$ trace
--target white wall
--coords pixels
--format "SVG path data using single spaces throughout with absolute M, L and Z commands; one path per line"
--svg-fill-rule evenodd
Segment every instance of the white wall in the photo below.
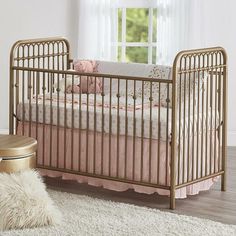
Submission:
M 229 69 L 228 74 L 229 78 L 228 85 L 228 144 L 236 146 L 236 29 L 235 25 L 236 21 L 236 16 L 235 12 L 236 6 L 236 1 L 234 0 L 220 1 L 222 0 L 208 0 L 206 6 L 210 14 L 207 24 L 206 43 L 209 44 L 212 42 L 216 44 L 221 45 L 225 48 L 228 54 L 228 61 Z M 212 11 L 212 6 L 214 6 L 214 11 Z
M 196 7 L 195 16 L 194 14 L 195 22 L 195 27 L 192 33 L 193 37 L 193 43 L 194 47 L 204 47 L 221 46 L 225 48 L 227 52 L 228 56 L 228 123 L 228 146 L 236 146 L 236 29 L 235 25 L 236 21 L 236 15 L 235 11 L 236 7 L 236 0 L 229 0 L 225 1 L 219 0 L 195 0 L 200 8 Z
M 12 44 L 16 41 L 22 39 L 56 36 L 64 36 L 72 39 L 73 31 L 72 29 L 73 17 L 70 12 L 73 12 L 73 0 L 10 0 L 5 1 L 1 0 L 0 3 L 0 131 L 8 128 L 8 86 L 9 76 L 8 72 L 9 68 L 9 54 Z

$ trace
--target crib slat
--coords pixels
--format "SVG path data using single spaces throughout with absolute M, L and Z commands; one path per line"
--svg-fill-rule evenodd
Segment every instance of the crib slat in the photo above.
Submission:
M 71 120 L 71 168 L 73 171 L 74 165 L 74 128 L 75 130 L 74 125 L 74 102 L 75 104 L 74 98 L 75 90 L 74 92 L 75 80 L 74 76 L 76 75 L 72 75 L 72 92 L 71 94 L 72 98 L 71 111 L 72 115 Z
M 104 131 L 105 133 L 104 128 L 104 95 L 105 97 L 104 88 L 104 77 L 102 77 L 102 95 L 101 93 L 102 99 L 102 128 L 101 133 L 102 131 L 101 144 L 101 175 L 105 174 L 104 173 Z
M 22 106 L 23 122 L 22 120 L 23 126 L 23 135 L 25 135 L 25 71 L 22 71 Z M 25 52 L 25 46 L 23 46 L 22 49 L 22 55 L 24 58 Z M 25 60 L 22 61 L 23 67 L 25 66 Z
M 151 80 L 149 87 L 150 91 L 149 98 L 150 106 L 149 123 L 149 182 L 151 182 L 152 172 L 152 108 L 153 94 L 152 89 L 153 85 Z
M 119 135 L 120 131 L 120 112 L 119 114 L 120 110 L 120 80 L 118 77 L 117 97 L 117 146 L 116 163 L 116 177 L 119 178 L 120 161 L 120 157 L 119 153 L 120 149 L 120 133 Z
M 59 78 L 59 74 L 57 74 L 57 91 L 56 89 L 57 93 L 57 128 L 56 126 L 57 130 L 57 149 L 56 153 L 57 157 L 56 165 L 58 169 L 59 167 L 59 150 L 60 146 L 59 148 L 60 142 L 59 144 L 60 139 L 59 134 L 60 136 L 60 128 L 59 130 L 60 124 L 60 106 L 59 108 L 60 102 L 59 104 L 60 89 L 59 82 L 60 82 Z
M 59 42 L 54 43 L 56 44 L 57 48 L 56 53 L 54 53 L 58 55 L 54 56 L 57 58 L 56 65 L 55 66 L 58 71 L 60 68 L 60 49 Z
M 82 91 L 80 88 L 79 97 L 79 156 L 78 167 L 80 172 L 81 172 L 82 160 L 82 154 L 81 156 L 82 148 L 81 136 L 82 128 L 82 103 L 81 99 L 82 95 Z M 82 78 L 81 77 L 83 76 L 79 76 L 79 81 L 81 85 Z
M 141 160 L 140 167 L 141 165 L 140 171 L 141 173 L 140 178 L 142 182 L 143 180 L 143 174 L 144 158 L 144 81 L 142 81 L 142 104 L 141 119 Z
M 97 78 L 95 75 L 94 79 L 95 84 L 94 101 L 94 125 L 93 130 L 94 128 L 93 137 L 93 172 L 95 175 L 96 167 L 96 136 L 97 128 L 96 124 L 97 120 L 97 112 L 96 108 L 97 100 Z
M 68 69 L 69 69 L 68 65 L 67 68 L 65 66 L 65 57 L 68 55 L 65 54 L 66 50 L 65 45 L 64 47 L 64 43 L 62 43 L 62 53 L 63 57 L 62 62 L 62 70 L 65 71 L 63 70 Z
M 32 118 L 32 110 L 31 99 L 32 95 L 31 93 L 32 89 L 31 80 L 31 72 L 27 72 L 28 84 L 28 91 L 29 107 L 29 134 L 28 134 L 31 138 L 31 134 Z
M 133 157 L 132 164 L 132 179 L 135 180 L 135 173 L 136 159 L 135 161 L 136 155 L 135 156 L 136 148 L 135 150 L 136 146 L 135 144 L 136 138 L 135 140 L 136 132 L 136 81 L 134 81 L 133 90 L 134 91 L 133 94 L 134 94 L 133 97 L 133 102 L 134 106 L 133 113 L 133 155 L 132 159 Z
M 43 89 L 42 87 L 43 91 L 43 165 L 45 165 L 45 147 L 46 137 L 45 133 L 46 117 L 46 109 L 45 98 L 46 84 L 46 80 L 45 82 L 46 78 L 45 73 L 43 73 Z M 39 75 L 40 75 L 37 71 L 37 77 L 39 80 Z
M 205 174 L 208 174 L 208 165 L 209 167 L 208 162 L 208 134 L 209 136 L 208 132 L 209 120 L 208 114 L 209 108 L 209 79 L 207 74 L 206 80 L 206 119 L 205 124 L 207 128 L 206 127 L 205 136 L 206 137 L 205 144 L 205 160 L 206 158 L 205 163 Z M 209 52 L 207 55 L 207 66 L 208 68 L 210 64 L 209 57 Z M 209 73 L 209 70 L 205 71 L 208 73 Z
M 11 72 L 13 74 L 13 78 L 11 79 L 14 79 L 14 73 L 15 72 L 15 80 L 13 83 L 15 82 L 15 110 L 16 110 L 15 114 L 18 115 L 17 107 L 19 103 L 20 99 L 20 71 L 14 71 L 14 72 Z M 15 128 L 14 125 L 14 123 L 10 122 L 9 123 L 9 130 L 11 134 L 14 132 L 14 127 L 15 129 L 16 130 L 18 126 L 18 119 L 15 119 Z M 16 55 L 17 59 L 20 55 L 20 51 L 19 53 L 20 47 L 18 47 L 16 51 Z M 14 97 L 11 95 L 14 95 L 14 91 L 13 89 L 13 94 L 10 94 L 9 102 L 11 103 L 11 99 Z M 10 105 L 14 111 L 14 104 L 10 104 Z M 16 64 L 18 67 L 20 63 L 18 60 Z M 9 90 L 12 91 L 12 88 Z M 12 112 L 10 111 L 9 111 L 10 113 Z M 9 118 L 12 119 L 12 118 L 13 117 Z M 11 127 L 12 125 L 13 127 Z
M 194 174 L 195 166 L 195 106 L 196 104 L 195 100 L 196 84 L 196 73 L 194 70 L 193 75 L 193 102 L 192 100 L 193 104 L 192 103 L 193 108 L 192 110 L 193 116 L 193 120 L 192 124 L 193 128 L 192 127 L 193 132 L 192 139 L 192 173 L 191 171 L 192 176 L 191 180 L 192 182 L 195 178 Z M 196 57 L 193 57 L 193 68 L 195 71 L 196 67 Z M 200 86 L 199 83 L 198 86 Z
M 166 114 L 167 112 L 166 117 L 166 135 L 165 139 L 166 143 L 166 160 L 165 164 L 166 162 L 165 178 L 165 185 L 168 186 L 168 178 L 169 168 L 168 170 L 169 164 L 169 105 L 170 101 L 169 90 L 169 84 L 166 84 L 167 88 L 167 97 L 166 99 L 167 103 Z
M 187 76 L 185 72 L 184 75 L 184 94 L 183 109 L 184 107 L 183 116 L 183 167 L 182 172 L 183 178 L 182 176 L 183 180 L 183 184 L 185 181 L 186 166 L 186 162 L 185 147 L 185 137 L 186 127 L 185 129 L 186 123 L 186 119 L 185 121 L 186 117 L 186 84 Z M 187 68 L 187 59 L 185 56 L 184 61 L 184 70 L 188 69 Z
M 209 164 L 210 168 L 210 172 L 208 173 L 212 174 L 212 168 L 214 165 L 212 166 L 213 159 L 212 156 L 212 122 L 213 106 L 213 72 L 211 69 L 210 76 L 210 166 Z M 213 66 L 214 61 L 212 60 L 214 60 L 213 55 L 213 53 L 211 53 L 211 65 Z
M 67 144 L 67 136 L 66 138 L 67 134 L 66 136 L 67 126 L 67 95 L 65 91 L 64 100 L 64 169 L 66 169 L 66 160 Z M 65 74 L 64 77 L 64 87 L 66 91 L 67 85 L 67 74 Z
M 158 159 L 157 163 L 158 163 L 157 170 L 158 174 L 157 172 L 157 184 L 160 184 L 160 159 L 161 157 L 160 152 L 160 148 L 161 132 L 161 121 L 160 116 L 161 110 L 160 112 L 161 106 L 161 84 L 162 83 L 158 82 L 158 107 L 159 105 L 158 110 L 158 137 L 157 135 L 158 139 L 158 148 L 157 153 Z
M 217 102 L 218 102 L 217 98 L 218 82 L 218 73 L 217 75 L 218 69 L 215 69 L 215 72 L 216 74 L 214 78 L 214 91 L 215 89 L 214 94 L 214 101 L 215 105 L 214 110 L 215 108 L 214 121 L 214 175 L 216 172 L 216 161 L 217 163 L 216 156 L 216 144 L 217 128 L 217 124 L 216 126 L 217 120 L 217 104 L 218 106 Z M 215 65 L 218 65 L 218 53 L 213 54 L 215 55 Z
M 53 118 L 53 101 L 52 103 L 53 96 L 52 98 L 53 94 L 52 96 L 53 92 L 52 88 L 53 86 L 53 76 L 51 72 L 49 75 L 48 73 L 48 75 L 50 82 L 50 156 L 49 165 L 52 166 L 52 134 Z
M 221 128 L 222 128 L 221 124 L 222 116 L 221 118 L 222 104 L 222 98 L 221 96 L 223 92 L 222 89 L 222 71 L 223 73 L 222 67 L 220 67 L 219 72 L 219 79 L 218 96 L 218 109 L 219 119 L 218 136 L 218 156 L 219 154 L 218 161 L 218 171 L 221 171 L 221 161 L 222 157 L 221 148 Z M 220 65 L 222 65 L 222 57 L 220 53 L 219 52 L 220 56 Z
M 90 129 L 89 124 L 90 124 L 89 109 L 89 94 L 87 91 L 86 95 L 87 96 L 86 109 L 86 113 L 87 117 L 86 126 L 86 162 L 85 160 L 86 166 L 86 172 L 88 172 L 88 166 L 89 162 L 88 164 L 89 152 L 88 154 L 89 150 L 89 127 Z M 89 81 L 90 77 L 86 76 L 87 85 L 86 89 L 87 88 L 88 91 L 89 85 Z
M 38 71 L 36 74 L 36 92 L 37 90 L 36 95 L 36 138 L 38 141 L 38 129 L 39 127 L 38 128 L 39 124 L 39 105 L 38 98 L 40 90 L 41 83 L 40 82 L 40 75 Z M 33 73 L 35 73 L 34 71 Z
M 109 95 L 110 94 L 109 115 L 109 157 L 108 176 L 111 176 L 111 142 L 112 126 L 112 109 L 111 111 L 112 103 L 112 78 L 110 78 L 110 89 L 109 93 L 110 91 Z
M 201 105 L 202 109 L 201 110 L 201 172 L 200 176 L 203 177 L 203 171 L 204 155 L 203 151 L 204 139 L 204 135 L 203 137 L 204 131 L 203 133 L 204 129 L 204 107 L 205 101 L 204 96 L 205 98 L 205 93 L 204 89 L 201 89 L 202 104 Z M 202 68 L 206 67 L 205 66 L 205 54 L 203 54 L 202 57 Z M 199 79 L 199 85 L 201 80 L 200 79 L 201 73 L 204 73 L 204 69 L 203 68 L 201 72 L 199 72 L 198 81 Z
M 188 93 L 187 98 L 188 96 L 188 103 L 187 101 L 188 107 L 188 125 L 187 142 L 187 180 L 189 183 L 190 177 L 190 163 L 191 165 L 190 159 L 194 158 L 190 156 L 190 137 L 191 125 L 190 121 L 191 122 L 190 118 L 191 118 L 190 108 L 191 98 L 191 92 L 190 94 L 191 88 L 191 83 L 192 77 L 191 79 L 192 74 L 190 71 L 187 76 L 188 82 Z M 191 62 L 192 57 L 189 57 L 188 64 L 189 71 L 191 69 L 192 65 L 192 60 Z M 193 124 L 194 122 L 194 116 L 193 118 Z M 194 134 L 193 135 L 194 137 Z
M 181 73 L 180 72 L 178 80 L 179 78 L 179 97 L 178 95 L 179 101 L 179 117 L 178 132 L 179 130 L 178 139 L 178 170 L 178 174 L 177 172 L 178 178 L 178 186 L 181 182 L 180 177 L 181 159 L 182 159 L 180 153 L 181 148 L 182 144 L 181 135 L 181 131 L 182 111 L 182 78 L 183 74 Z M 182 66 L 183 60 L 183 58 L 181 58 L 180 63 L 180 67 L 182 70 L 183 64 Z M 183 183 L 183 180 L 182 181 Z
M 126 80 L 125 96 L 126 97 L 125 108 L 125 171 L 124 169 L 125 173 L 125 179 L 127 179 L 127 169 L 128 161 L 127 152 L 128 144 L 127 146 L 128 138 L 128 132 L 127 134 L 128 130 L 128 110 L 127 112 L 128 106 L 128 80 Z
M 198 120 L 197 125 L 197 152 L 196 157 L 197 155 L 196 171 L 196 177 L 198 180 L 199 176 L 199 119 L 200 115 L 199 117 L 200 109 L 200 86 L 198 86 L 198 87 L 197 96 L 197 105 L 198 103 L 197 110 L 197 122 Z M 200 80 L 199 80 L 201 64 L 200 55 L 197 56 L 198 60 L 198 69 L 199 69 L 197 73 L 198 75 L 198 84 L 199 85 Z

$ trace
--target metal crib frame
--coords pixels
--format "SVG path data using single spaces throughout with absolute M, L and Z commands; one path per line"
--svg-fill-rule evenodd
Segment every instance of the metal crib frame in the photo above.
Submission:
M 105 79 L 109 80 L 111 93 L 112 81 L 117 80 L 117 119 L 119 120 L 120 81 L 126 81 L 126 100 L 129 81 L 133 81 L 133 100 L 135 108 L 136 96 L 136 84 L 141 82 L 143 91 L 145 83 L 149 85 L 151 92 L 156 82 L 159 87 L 164 86 L 167 90 L 167 120 L 166 153 L 168 164 L 166 168 L 170 168 L 170 181 L 166 180 L 165 185 L 156 182 L 133 179 L 101 173 L 90 173 L 72 169 L 55 167 L 48 165 L 38 165 L 39 168 L 54 170 L 98 178 L 153 187 L 170 190 L 170 208 L 175 210 L 175 193 L 177 189 L 221 175 L 221 190 L 225 191 L 226 183 L 227 109 L 227 56 L 225 50 L 220 47 L 183 51 L 177 54 L 173 64 L 173 73 L 172 80 L 168 80 L 101 74 L 80 73 L 67 71 L 72 65 L 69 42 L 63 38 L 45 38 L 47 39 L 25 40 L 16 42 L 12 48 L 10 58 L 10 86 L 9 109 L 9 120 L 10 134 L 16 133 L 19 120 L 17 116 L 17 108 L 20 103 L 24 104 L 27 99 L 30 108 L 33 95 L 38 107 L 38 95 L 43 95 L 43 105 L 45 101 L 45 94 L 60 94 L 60 89 L 53 86 L 62 77 L 72 76 L 73 80 L 76 75 L 89 77 L 95 77 L 95 84 L 98 78 L 102 79 L 103 85 Z M 198 123 L 191 128 L 196 130 L 196 140 L 190 138 L 190 126 L 184 127 L 184 135 L 180 136 L 181 120 L 190 125 L 190 114 L 192 110 L 195 115 L 203 113 L 210 119 L 210 131 L 204 128 L 205 122 L 198 116 Z M 190 79 L 192 75 L 194 79 L 194 85 L 193 90 L 195 102 L 191 105 L 186 81 Z M 136 139 L 135 135 L 136 123 L 136 114 L 134 108 L 133 115 L 133 145 L 135 150 Z M 31 114 L 28 121 L 25 120 L 24 113 L 21 121 L 24 127 L 25 122 L 31 123 L 39 124 L 38 115 L 36 109 L 36 122 L 31 121 Z M 199 85 L 204 73 L 208 74 L 202 90 Z M 150 150 L 152 150 L 152 121 L 150 117 Z M 150 91 L 150 106 L 149 111 L 152 118 L 152 107 L 153 97 Z M 119 121 L 117 121 L 117 144 L 119 148 Z M 72 141 L 74 136 L 74 118 L 72 114 Z M 65 95 L 64 108 L 64 115 L 66 121 L 66 97 Z M 95 102 L 98 95 L 104 97 L 104 92 L 94 95 Z M 171 134 L 168 134 L 168 126 L 169 120 L 171 125 Z M 23 135 L 31 136 L 31 130 L 26 134 L 23 129 Z M 135 168 L 135 153 L 133 159 L 133 168 Z M 73 154 L 73 141 L 71 147 L 71 157 Z M 180 145 L 185 150 L 181 155 Z M 72 90 L 72 111 L 74 94 Z M 142 103 L 142 124 L 144 110 Z M 172 96 L 172 109 L 169 103 Z M 160 153 L 156 159 L 160 162 Z M 59 121 L 55 128 L 59 129 Z M 65 122 L 64 130 L 68 129 Z M 127 131 L 125 135 L 126 141 L 128 136 Z M 107 135 L 112 135 L 111 129 Z M 183 94 L 184 101 L 180 101 Z M 215 121 L 218 115 L 219 122 Z M 144 138 L 142 133 L 141 144 Z M 159 112 L 159 124 L 160 122 L 160 110 Z M 208 140 L 208 134 L 212 142 Z M 52 137 L 48 137 L 51 143 Z M 90 147 L 87 141 L 87 149 Z M 86 132 L 90 131 L 87 126 Z M 96 122 L 94 131 L 96 133 Z M 119 156 L 117 147 L 117 158 Z M 157 168 L 158 176 L 160 170 Z M 145 95 L 142 94 L 142 101 Z M 109 153 L 112 153 L 109 146 Z M 94 161 L 96 156 L 94 151 Z M 192 160 L 189 155 L 193 155 Z M 103 130 L 102 137 L 105 135 Z M 180 174 L 181 166 L 183 169 Z M 52 119 L 50 124 L 52 128 Z M 190 146 L 192 141 L 192 150 Z M 96 121 L 96 113 L 94 119 Z M 207 161 L 209 158 L 209 166 Z M 150 153 L 149 158 L 152 158 Z M 79 109 L 81 110 L 81 103 Z

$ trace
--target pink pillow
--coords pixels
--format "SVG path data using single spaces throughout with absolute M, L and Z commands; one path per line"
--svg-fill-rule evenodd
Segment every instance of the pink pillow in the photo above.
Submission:
M 102 91 L 102 85 L 101 78 L 97 77 L 96 78 L 92 76 L 81 76 L 81 80 L 80 87 L 82 93 L 101 93 Z M 78 60 L 74 62 L 74 70 L 80 73 L 93 73 L 97 72 L 97 63 L 96 61 L 88 60 Z
M 74 62 L 74 68 L 77 72 L 86 73 L 90 73 L 97 72 L 97 65 L 96 61 L 88 60 L 78 60 Z

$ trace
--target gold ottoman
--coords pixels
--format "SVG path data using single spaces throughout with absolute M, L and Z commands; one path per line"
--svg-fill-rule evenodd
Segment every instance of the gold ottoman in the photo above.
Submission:
M 0 172 L 12 173 L 28 169 L 35 168 L 36 164 L 36 159 L 37 141 L 34 139 L 29 137 L 13 135 L 0 135 Z

